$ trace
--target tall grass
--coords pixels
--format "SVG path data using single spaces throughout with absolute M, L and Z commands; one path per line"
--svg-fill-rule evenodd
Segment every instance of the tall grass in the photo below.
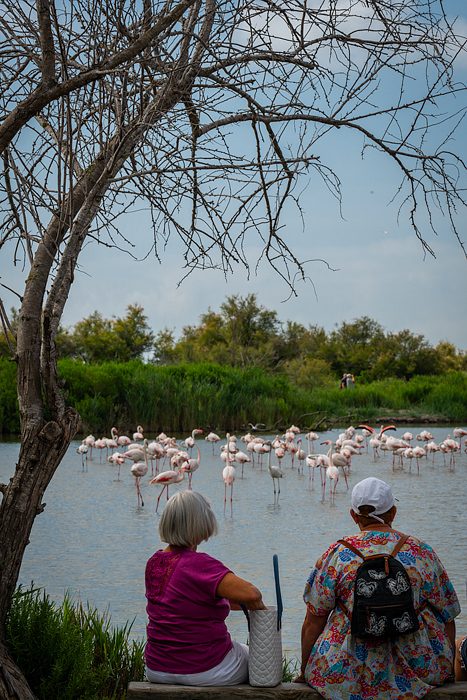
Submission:
M 92 366 L 66 359 L 59 362 L 59 374 L 66 380 L 67 402 L 78 410 L 82 417 L 84 433 L 108 434 L 114 424 L 121 432 L 133 431 L 139 423 L 150 433 L 164 431 L 174 433 L 191 431 L 194 426 L 221 431 L 248 429 L 248 423 L 263 423 L 271 430 L 280 430 L 295 422 L 300 428 L 330 425 L 340 417 L 342 422 L 375 421 L 384 416 L 402 420 L 406 417 L 425 421 L 434 419 L 463 423 L 467 422 L 467 372 L 454 372 L 436 377 L 418 376 L 409 381 L 398 379 L 387 379 L 366 384 L 357 381 L 354 390 L 323 387 L 308 391 L 295 387 L 285 375 L 273 374 L 257 369 L 240 369 L 211 364 L 193 364 L 157 367 L 140 362 L 114 363 Z M 0 432 L 13 433 L 19 431 L 19 414 L 17 409 L 14 366 L 0 357 Z
M 14 594 L 7 621 L 7 644 L 14 659 L 24 674 L 31 688 L 40 700 L 119 700 L 125 698 L 128 681 L 144 680 L 143 642 L 129 641 L 130 623 L 118 628 L 113 628 L 107 615 L 73 600 L 67 593 L 61 606 L 57 606 L 46 593 L 32 586 L 28 589 L 18 588 Z

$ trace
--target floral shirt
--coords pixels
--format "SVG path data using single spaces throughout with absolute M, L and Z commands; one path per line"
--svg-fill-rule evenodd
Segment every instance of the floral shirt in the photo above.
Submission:
M 363 640 L 350 635 L 350 620 L 336 604 L 338 598 L 352 611 L 354 585 L 357 568 L 364 560 L 337 541 L 320 557 L 307 582 L 303 599 L 311 613 L 322 616 L 330 613 L 324 630 L 314 646 L 305 671 L 305 677 L 310 686 L 330 700 L 412 700 L 423 697 L 434 686 L 442 684 L 452 673 L 454 654 L 444 627 L 460 613 L 460 607 L 456 594 L 443 566 L 433 550 L 425 543 L 411 536 L 395 557 L 406 567 L 412 584 L 415 610 L 426 600 L 429 604 L 419 613 L 420 630 L 391 640 Z M 399 534 L 392 532 L 364 531 L 356 535 L 344 538 L 362 552 L 364 556 L 392 551 L 399 538 Z

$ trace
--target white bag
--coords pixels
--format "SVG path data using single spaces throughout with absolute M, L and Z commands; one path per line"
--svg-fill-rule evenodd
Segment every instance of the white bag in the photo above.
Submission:
M 282 602 L 280 590 L 277 554 L 273 558 L 276 588 L 277 606 L 270 606 L 265 610 L 244 610 L 249 620 L 249 685 L 260 687 L 273 687 L 281 683 L 283 667 L 281 629 L 282 609 Z

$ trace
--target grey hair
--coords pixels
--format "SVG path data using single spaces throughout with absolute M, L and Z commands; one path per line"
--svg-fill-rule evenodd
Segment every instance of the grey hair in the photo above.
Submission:
M 218 523 L 209 501 L 201 493 L 189 490 L 185 490 L 177 493 L 170 498 L 165 507 L 159 523 L 159 536 L 161 541 L 173 546 L 186 548 L 196 546 L 205 540 L 218 533 Z

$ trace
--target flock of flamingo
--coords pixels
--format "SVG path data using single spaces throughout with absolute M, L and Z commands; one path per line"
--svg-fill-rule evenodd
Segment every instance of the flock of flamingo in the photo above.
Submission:
M 392 425 L 384 426 L 377 432 L 368 425 L 351 426 L 341 433 L 335 441 L 323 440 L 320 445 L 329 445 L 326 453 L 313 452 L 313 444 L 321 438 L 316 432 L 310 432 L 305 435 L 309 451 L 303 450 L 299 427 L 293 425 L 282 435 L 270 440 L 248 433 L 238 439 L 245 445 L 244 451 L 237 446 L 238 438 L 234 435 L 226 434 L 225 443 L 220 448 L 220 459 L 226 464 L 221 474 L 225 484 L 224 501 L 224 513 L 226 508 L 228 488 L 230 491 L 230 502 L 232 507 L 234 481 L 240 466 L 242 478 L 245 463 L 257 462 L 262 470 L 263 455 L 267 454 L 267 468 L 273 482 L 275 504 L 280 498 L 280 481 L 285 475 L 281 461 L 290 456 L 292 470 L 296 459 L 298 474 L 303 474 L 305 464 L 309 471 L 309 481 L 313 485 L 316 468 L 320 473 L 322 498 L 325 499 L 326 479 L 330 481 L 330 498 L 333 503 L 340 474 L 342 473 L 348 489 L 347 477 L 352 459 L 371 447 L 375 460 L 379 455 L 379 451 L 392 453 L 394 471 L 397 459 L 401 468 L 407 460 L 410 468 L 414 458 L 419 472 L 421 458 L 432 454 L 433 463 L 437 452 L 443 454 L 445 464 L 448 455 L 450 469 L 455 467 L 455 454 L 461 450 L 464 438 L 464 451 L 467 452 L 467 430 L 456 427 L 446 439 L 437 445 L 428 430 L 422 430 L 415 438 L 425 446 L 413 445 L 414 436 L 408 431 L 398 438 L 388 433 L 397 429 Z M 187 474 L 190 490 L 193 473 L 200 467 L 201 455 L 196 439 L 203 431 L 197 428 L 179 446 L 176 439 L 162 433 L 150 443 L 144 436 L 143 428 L 139 425 L 131 440 L 126 435 L 119 436 L 116 428 L 111 429 L 111 438 L 96 439 L 93 435 L 86 436 L 76 451 L 82 455 L 83 470 L 87 466 L 88 452 L 92 457 L 92 450 L 99 450 L 101 457 L 105 449 L 107 460 L 118 465 L 118 481 L 122 464 L 132 461 L 131 472 L 135 478 L 138 505 L 144 506 L 139 482 L 148 472 L 151 461 L 151 484 L 159 484 L 163 487 L 157 499 L 156 513 L 163 493 L 169 498 L 169 486 L 182 482 Z M 213 454 L 215 450 L 215 444 L 222 439 L 211 431 L 204 439 L 212 444 Z M 172 469 L 160 471 L 161 459 L 163 467 L 168 460 Z M 271 464 L 273 450 L 279 465 Z M 261 430 L 261 425 L 250 425 L 253 430 Z M 198 455 L 192 458 L 192 452 L 195 447 Z

